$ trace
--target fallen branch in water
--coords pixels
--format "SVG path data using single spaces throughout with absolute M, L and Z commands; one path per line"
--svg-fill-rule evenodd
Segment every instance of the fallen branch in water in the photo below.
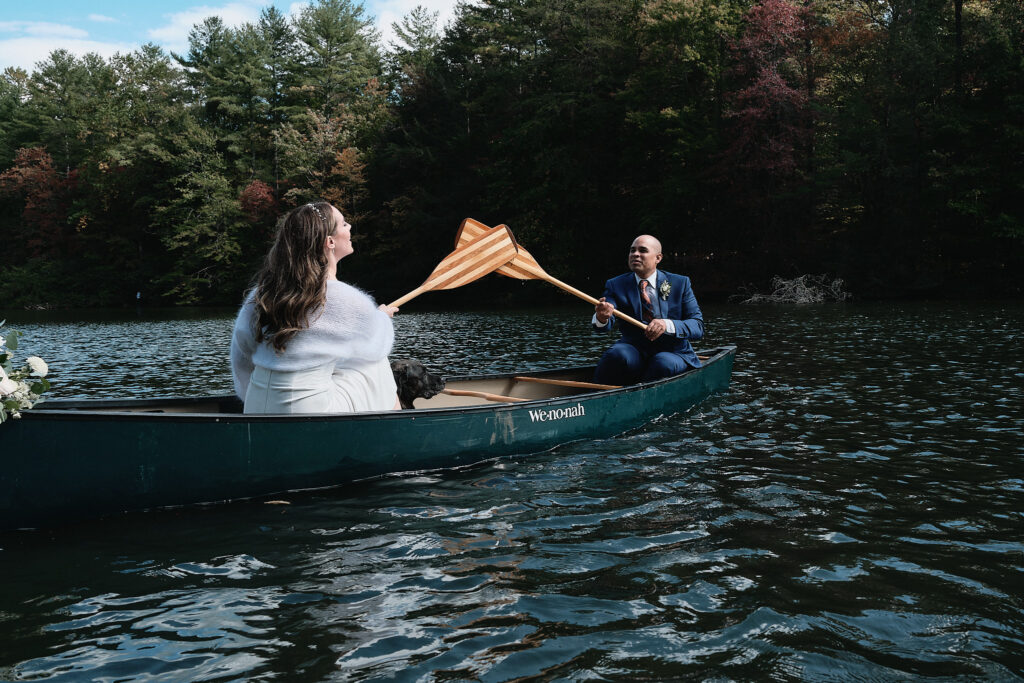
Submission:
M 745 304 L 768 303 L 794 303 L 799 304 L 835 301 L 839 302 L 849 300 L 853 296 L 843 290 L 844 281 L 840 278 L 832 278 L 827 275 L 814 275 L 806 274 L 796 278 L 788 280 L 778 276 L 773 277 L 771 283 L 772 292 L 767 294 L 755 293 L 748 296 L 738 294 L 736 298 L 747 296 L 740 302 Z

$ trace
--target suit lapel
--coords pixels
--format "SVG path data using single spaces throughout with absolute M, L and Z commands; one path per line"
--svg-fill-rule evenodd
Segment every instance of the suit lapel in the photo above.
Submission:
M 638 320 L 642 320 L 642 316 L 643 314 L 640 302 L 639 290 L 637 281 L 635 276 L 631 272 L 627 287 L 627 296 L 632 306 L 633 311 L 632 315 Z

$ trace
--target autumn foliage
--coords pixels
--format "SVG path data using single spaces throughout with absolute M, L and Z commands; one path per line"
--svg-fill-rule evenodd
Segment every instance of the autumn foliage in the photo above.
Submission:
M 243 189 L 239 199 L 242 211 L 253 224 L 264 220 L 275 213 L 277 209 L 277 201 L 273 189 L 269 184 L 257 179 L 252 181 Z
M 784 177 L 793 175 L 800 167 L 800 154 L 805 150 L 812 134 L 808 90 L 809 66 L 806 46 L 810 36 L 810 12 L 807 6 L 799 6 L 789 0 L 765 0 L 748 10 L 742 35 L 731 44 L 735 62 L 733 72 L 738 88 L 729 95 L 727 114 L 732 139 L 723 156 L 729 165 L 752 172 Z
M 20 199 L 22 203 L 21 222 L 18 228 L 19 237 L 23 240 L 29 258 L 57 251 L 66 232 L 69 191 L 74 184 L 74 176 L 67 178 L 61 177 L 55 169 L 52 158 L 44 147 L 18 149 L 12 166 L 0 174 L 0 193 Z M 7 245 L 17 251 L 17 244 L 10 240 Z

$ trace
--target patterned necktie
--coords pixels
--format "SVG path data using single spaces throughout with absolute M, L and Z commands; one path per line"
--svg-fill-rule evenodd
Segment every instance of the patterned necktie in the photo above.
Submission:
M 641 303 L 642 309 L 642 316 L 645 323 L 651 322 L 654 318 L 654 314 L 652 302 L 648 292 L 648 286 L 651 284 L 646 280 L 641 280 L 639 284 L 640 288 Z

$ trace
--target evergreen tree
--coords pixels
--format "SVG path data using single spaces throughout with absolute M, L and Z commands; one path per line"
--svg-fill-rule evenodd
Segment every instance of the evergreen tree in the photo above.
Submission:
M 363 7 L 348 0 L 316 0 L 312 4 L 305 6 L 294 22 L 294 32 L 300 44 L 296 73 L 300 75 L 296 86 L 304 104 L 324 119 L 331 119 L 339 115 L 341 109 L 361 92 L 371 80 L 381 75 L 381 62 L 377 44 L 378 39 L 370 19 L 363 16 Z
M 391 23 L 399 42 L 392 42 L 386 59 L 388 71 L 388 79 L 398 96 L 424 78 L 424 73 L 435 57 L 441 38 L 437 25 L 439 13 L 430 11 L 422 5 L 418 5 L 400 21 Z
M 86 114 L 89 104 L 89 71 L 85 64 L 68 51 L 60 49 L 51 53 L 48 59 L 38 64 L 29 81 L 30 100 L 28 106 L 28 116 L 36 136 L 35 143 L 45 146 L 53 156 L 58 169 L 67 178 L 83 157 L 88 129 Z
M 159 278 L 165 295 L 177 303 L 198 303 L 211 300 L 223 303 L 236 300 L 249 273 L 241 261 L 242 249 L 241 243 L 249 225 L 244 219 L 236 191 L 228 179 L 226 164 L 217 147 L 217 141 L 213 134 L 194 121 L 178 133 L 168 136 L 168 148 L 164 153 L 174 175 L 170 180 L 175 192 L 155 208 L 154 224 L 159 228 L 162 241 L 175 257 L 171 269 Z
M 157 207 L 166 202 L 173 189 L 167 182 L 173 171 L 173 156 L 168 153 L 169 137 L 181 132 L 187 124 L 186 102 L 190 100 L 184 74 L 159 47 L 148 43 L 135 52 L 116 55 L 111 61 L 120 88 L 115 101 L 123 128 L 95 164 L 82 168 L 82 182 L 96 191 L 78 195 L 78 211 L 90 215 L 89 224 L 78 234 L 88 245 L 82 260 L 93 280 L 107 287 L 109 302 L 132 302 L 139 291 L 149 302 L 162 292 L 151 282 L 169 268 L 171 262 L 156 226 Z
M 186 69 L 186 78 L 192 94 L 193 102 L 205 108 L 205 113 L 209 122 L 214 123 L 218 120 L 216 114 L 220 104 L 219 93 L 230 77 L 226 62 L 230 48 L 230 32 L 220 17 L 212 16 L 191 28 L 188 38 L 189 50 L 185 57 L 172 53 L 173 58 Z
M 271 6 L 262 11 L 258 27 L 264 46 L 265 67 L 267 72 L 265 96 L 268 108 L 268 128 L 265 143 L 269 143 L 271 175 L 275 192 L 280 193 L 281 172 L 277 146 L 272 143 L 274 132 L 279 130 L 292 114 L 303 111 L 291 107 L 289 94 L 296 82 L 297 56 L 294 34 L 288 21 L 275 7 Z
M 270 160 L 266 143 L 270 133 L 270 108 L 275 89 L 272 71 L 266 67 L 270 57 L 270 47 L 265 40 L 263 32 L 253 25 L 246 24 L 231 33 L 227 41 L 227 54 L 225 60 L 229 76 L 225 82 L 218 84 L 219 108 L 227 124 L 221 140 L 226 155 L 234 164 L 237 177 L 251 179 L 271 173 L 267 165 Z
M 25 130 L 22 120 L 25 110 L 24 103 L 28 96 L 27 89 L 28 74 L 22 70 L 8 67 L 0 76 L 0 168 L 6 168 L 13 162 L 15 150 L 20 146 L 20 137 Z
M 705 289 L 715 289 L 739 264 L 741 252 L 750 239 L 745 218 L 738 209 L 734 189 L 714 182 L 714 170 L 725 143 L 725 83 L 730 66 L 729 43 L 738 35 L 748 3 L 738 0 L 654 0 L 642 3 L 638 17 L 637 64 L 618 98 L 628 108 L 624 164 L 633 170 L 634 219 L 639 229 L 660 234 L 667 249 L 665 268 L 692 272 Z M 686 245 L 687 260 L 680 262 L 674 256 L 682 242 Z

